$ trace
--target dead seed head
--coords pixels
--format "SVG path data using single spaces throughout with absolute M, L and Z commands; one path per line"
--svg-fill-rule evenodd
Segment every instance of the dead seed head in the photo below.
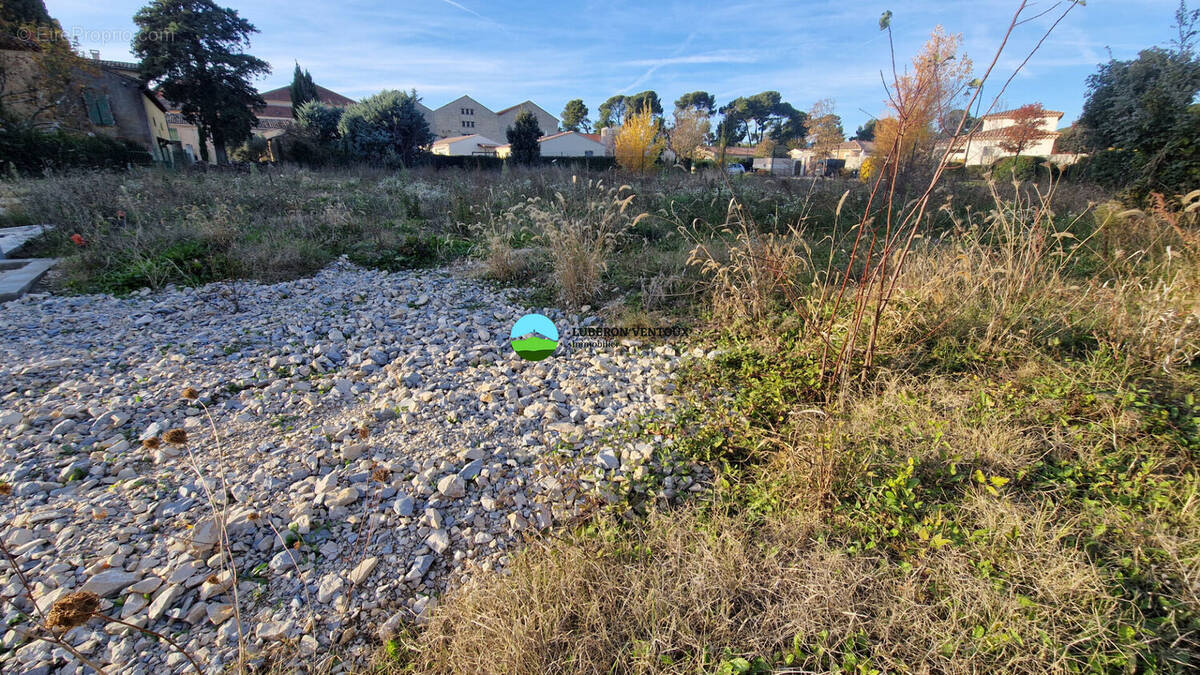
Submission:
M 157 437 L 150 437 L 142 441 L 142 447 L 148 450 L 153 450 L 159 448 L 161 445 L 161 439 Z
M 11 484 L 7 482 L 0 481 L 0 496 L 8 496 L 12 494 L 13 488 Z
M 47 618 L 47 628 L 54 630 L 66 630 L 86 623 L 97 610 L 99 606 L 100 599 L 95 593 L 84 591 L 78 591 L 70 594 L 60 599 L 53 604 Z
M 367 427 L 363 426 L 357 429 L 357 434 L 360 439 L 364 439 L 368 438 L 370 434 L 370 430 Z
M 376 481 L 382 483 L 387 481 L 390 477 L 391 473 L 389 469 L 378 465 L 371 473 L 371 478 Z
M 205 584 L 215 584 L 219 583 L 219 578 L 214 574 L 208 576 L 205 580 Z
M 187 432 L 182 429 L 177 428 L 169 430 L 162 438 L 168 443 L 176 445 L 186 445 L 188 441 Z
M 194 387 L 188 387 L 183 390 L 181 395 L 183 399 L 192 400 L 197 400 L 199 397 L 199 393 Z
M 256 512 L 252 512 L 246 515 L 247 520 L 252 521 L 250 522 L 255 522 L 259 520 L 261 516 Z

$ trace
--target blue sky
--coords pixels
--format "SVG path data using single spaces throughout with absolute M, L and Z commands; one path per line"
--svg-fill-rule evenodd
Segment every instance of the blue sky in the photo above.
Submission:
M 937 23 L 964 37 L 964 49 L 980 73 L 991 60 L 1016 7 L 1017 1 L 898 1 L 630 2 L 619 0 L 560 2 L 489 0 L 329 0 L 217 1 L 236 10 L 258 27 L 250 52 L 270 62 L 274 72 L 259 84 L 263 90 L 290 83 L 294 60 L 312 72 L 315 82 L 356 99 L 386 88 L 417 89 L 426 104 L 436 108 L 466 92 L 493 111 L 530 99 L 557 116 L 570 98 L 583 98 L 595 119 L 597 106 L 612 94 L 654 89 L 668 105 L 681 94 L 702 88 L 716 95 L 719 103 L 772 88 L 801 110 L 822 98 L 833 98 L 847 133 L 885 108 L 879 70 L 889 65 L 888 40 L 878 29 L 879 14 L 890 8 L 898 62 L 907 63 Z M 1065 113 L 1064 126 L 1079 115 L 1087 76 L 1110 54 L 1119 59 L 1133 57 L 1141 48 L 1169 41 L 1176 0 L 1095 0 L 1073 10 L 1013 82 L 1001 100 L 1008 108 L 1034 101 Z M 145 0 L 46 0 L 47 7 L 67 32 L 80 31 L 82 48 L 100 50 L 104 59 L 127 60 L 133 15 Z M 1026 55 L 1050 22 L 1050 15 L 1021 26 L 998 63 L 990 90 L 994 92 Z M 1054 0 L 1030 1 L 1027 16 L 1052 7 Z

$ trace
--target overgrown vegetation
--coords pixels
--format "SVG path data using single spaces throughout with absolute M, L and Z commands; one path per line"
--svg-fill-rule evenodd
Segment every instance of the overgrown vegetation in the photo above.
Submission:
M 442 185 L 411 184 L 400 178 L 372 172 L 328 174 L 293 171 L 263 173 L 182 175 L 158 170 L 133 173 L 101 173 L 47 178 L 21 183 L 26 188 L 20 220 L 58 225 L 26 247 L 23 255 L 60 257 L 65 291 L 122 293 L 172 284 L 193 285 L 234 278 L 276 281 L 311 274 L 342 255 L 359 264 L 388 270 L 438 265 L 467 254 L 472 246 L 461 233 L 433 214 L 451 211 L 456 196 Z
M 1051 193 L 1006 199 L 997 193 L 994 207 L 955 221 L 953 232 L 915 247 L 879 331 L 879 355 L 869 380 L 830 391 L 819 359 L 824 339 L 844 339 L 856 318 L 851 305 L 834 310 L 838 276 L 824 274 L 830 250 L 840 251 L 846 235 L 823 248 L 814 232 L 766 233 L 735 204 L 728 222 L 739 224 L 724 256 L 708 256 L 715 356 L 691 361 L 679 385 L 687 404 L 666 431 L 717 472 L 713 493 L 691 504 L 634 521 L 602 516 L 581 529 L 533 544 L 505 576 L 482 576 L 442 604 L 429 626 L 408 638 L 396 660 L 419 672 L 838 672 L 1188 672 L 1200 661 L 1200 604 L 1194 583 L 1200 564 L 1196 498 L 1200 413 L 1194 393 L 1200 380 L 1200 262 L 1195 217 L 1164 208 L 1148 214 L 1105 205 L 1083 217 L 1055 216 Z M 826 336 L 804 329 L 806 314 L 829 317 L 834 327 Z
M 44 131 L 23 125 L 0 126 L 0 157 L 4 158 L 0 170 L 30 175 L 35 175 L 46 170 L 97 169 L 123 169 L 130 165 L 148 165 L 152 163 L 152 156 L 136 143 L 121 141 L 100 135 L 88 136 L 60 130 Z
M 910 80 L 892 85 L 897 121 L 869 188 L 843 192 L 829 217 L 764 218 L 735 198 L 718 218 L 679 218 L 673 204 L 657 216 L 684 232 L 705 289 L 709 344 L 681 370 L 677 415 L 647 432 L 672 436 L 684 460 L 706 464 L 714 473 L 712 491 L 680 507 L 624 502 L 565 535 L 533 542 L 504 575 L 479 575 L 440 604 L 428 626 L 395 642 L 388 667 L 417 672 L 1180 672 L 1200 667 L 1200 520 L 1197 516 L 1200 358 L 1200 193 L 1152 195 L 1146 210 L 1127 209 L 1117 202 L 1083 206 L 1048 177 L 1040 186 L 986 184 L 986 202 L 968 183 L 943 184 L 944 157 L 929 179 L 906 170 L 925 129 L 923 93 L 939 87 L 943 76 L 918 68 Z

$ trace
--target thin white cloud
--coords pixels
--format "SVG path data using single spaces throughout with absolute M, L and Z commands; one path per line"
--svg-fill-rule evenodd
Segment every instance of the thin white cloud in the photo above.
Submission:
M 439 0 L 448 5 L 452 6 L 486 21 L 493 21 L 474 10 L 473 10 L 453 0 Z
M 474 16 L 486 22 L 494 25 L 511 37 L 512 34 L 505 25 L 472 9 L 452 0 L 440 0 L 440 2 L 449 5 Z
M 639 77 L 633 82 L 621 90 L 621 93 L 628 92 L 639 86 L 646 81 L 658 70 L 666 64 L 662 63 L 652 63 L 649 66 L 648 70 Z M 678 45 L 669 58 L 676 58 L 689 46 L 696 34 L 694 31 L 689 33 L 683 41 Z
M 754 52 L 729 50 L 704 54 L 698 54 L 683 56 L 675 56 L 656 59 L 643 59 L 624 62 L 622 65 L 660 68 L 665 66 L 680 65 L 726 63 L 754 63 L 759 61 L 759 55 Z

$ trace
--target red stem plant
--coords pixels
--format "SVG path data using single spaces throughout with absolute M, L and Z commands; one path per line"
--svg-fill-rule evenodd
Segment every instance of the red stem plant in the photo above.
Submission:
M 821 304 L 833 303 L 817 327 L 822 339 L 821 369 L 829 392 L 838 392 L 854 374 L 864 378 L 874 364 L 884 312 L 891 301 L 906 260 L 929 209 L 930 200 L 947 167 L 953 143 L 941 150 L 933 174 L 919 197 L 907 204 L 897 204 L 897 191 L 902 182 L 908 151 L 917 136 L 927 133 L 927 112 L 931 96 L 955 98 L 964 91 L 937 91 L 945 84 L 938 74 L 940 62 L 929 68 L 919 68 L 911 75 L 897 73 L 893 49 L 891 86 L 885 83 L 896 126 L 880 170 L 875 178 L 862 216 L 855 226 L 856 232 L 848 260 L 834 285 L 826 284 L 821 293 Z M 991 61 L 982 77 L 968 85 L 974 90 L 965 109 L 974 108 L 1012 35 L 1020 25 L 1055 11 L 1061 11 L 997 94 L 988 110 L 990 112 L 1013 78 L 1024 66 L 1058 24 L 1078 4 L 1078 0 L 1062 0 L 1033 16 L 1026 16 L 1028 1 L 1020 3 Z M 845 302 L 851 309 L 850 327 L 840 344 L 833 339 L 840 310 Z M 891 39 L 890 16 L 880 23 Z M 966 115 L 960 117 L 954 136 L 960 134 Z

